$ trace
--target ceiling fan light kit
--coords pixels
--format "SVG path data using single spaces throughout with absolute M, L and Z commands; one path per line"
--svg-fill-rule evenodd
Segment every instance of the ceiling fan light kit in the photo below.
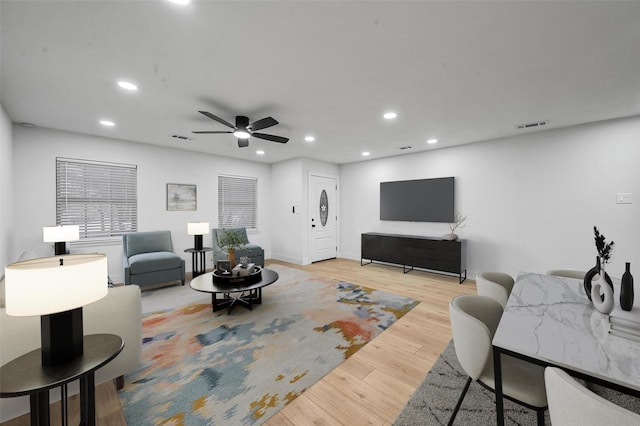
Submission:
M 248 139 L 251 135 L 247 132 L 241 129 L 237 129 L 239 130 L 234 131 L 233 135 L 238 138 L 241 139 Z
M 264 118 L 249 124 L 249 118 L 245 116 L 236 116 L 235 121 L 235 126 L 225 120 L 210 113 L 205 111 L 198 111 L 203 115 L 228 127 L 234 130 L 226 131 L 192 131 L 196 134 L 233 134 L 238 140 L 238 147 L 249 147 L 249 138 L 254 137 L 274 142 L 283 143 L 287 143 L 289 139 L 284 137 L 262 133 L 258 133 L 257 131 L 277 125 L 279 122 L 271 117 Z

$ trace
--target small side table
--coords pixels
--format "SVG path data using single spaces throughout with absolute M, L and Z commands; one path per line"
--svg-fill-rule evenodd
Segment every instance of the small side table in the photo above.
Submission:
M 48 367 L 42 365 L 40 348 L 27 353 L 0 367 L 0 398 L 30 395 L 30 405 L 31 425 L 48 426 L 50 421 L 49 410 L 49 390 L 59 386 L 65 389 L 67 383 L 79 379 L 80 385 L 80 415 L 81 425 L 95 426 L 95 371 L 115 358 L 123 349 L 124 343 L 121 337 L 111 334 L 84 335 L 83 342 L 83 355 L 75 360 L 58 366 Z M 63 416 L 65 411 L 66 401 L 61 401 L 63 405 Z
M 205 263 L 206 252 L 214 250 L 210 247 L 204 247 L 200 249 L 191 248 L 183 250 L 187 253 L 192 253 L 192 277 L 194 278 L 205 273 L 206 271 L 206 261 Z

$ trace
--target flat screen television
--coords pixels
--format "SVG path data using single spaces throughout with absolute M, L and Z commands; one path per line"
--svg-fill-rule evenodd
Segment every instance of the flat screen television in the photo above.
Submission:
M 454 177 L 385 182 L 380 182 L 380 220 L 428 222 L 443 222 L 450 223 L 454 222 Z

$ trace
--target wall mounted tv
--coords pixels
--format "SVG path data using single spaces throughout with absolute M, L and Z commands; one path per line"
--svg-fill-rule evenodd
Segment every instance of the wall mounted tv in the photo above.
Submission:
M 454 177 L 385 182 L 380 182 L 380 220 L 428 222 L 445 222 L 450 223 L 454 222 Z

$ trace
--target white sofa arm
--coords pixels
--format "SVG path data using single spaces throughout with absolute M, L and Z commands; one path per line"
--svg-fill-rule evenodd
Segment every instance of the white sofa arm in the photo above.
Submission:
M 112 287 L 106 297 L 83 308 L 83 329 L 85 335 L 104 333 L 115 334 L 121 337 L 125 344 L 123 351 L 113 360 L 103 367 L 96 371 L 95 383 L 99 384 L 135 370 L 139 365 L 141 358 L 142 326 L 141 317 L 141 295 L 140 288 L 136 285 Z

